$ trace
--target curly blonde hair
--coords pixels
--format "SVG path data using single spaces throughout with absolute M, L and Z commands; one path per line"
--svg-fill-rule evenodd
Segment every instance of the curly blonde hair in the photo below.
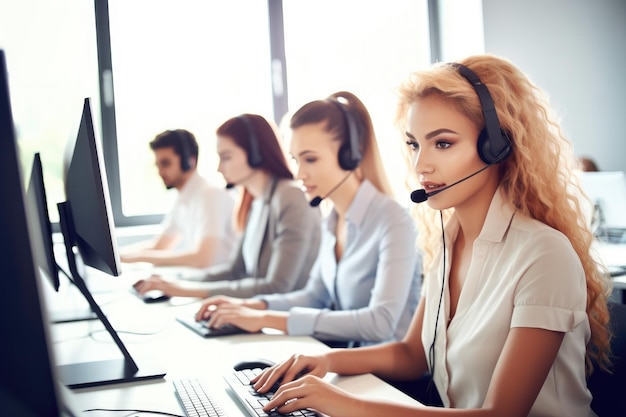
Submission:
M 578 163 L 571 145 L 562 132 L 559 120 L 551 109 L 547 96 L 521 71 L 507 60 L 491 55 L 480 55 L 467 58 L 459 62 L 474 71 L 490 91 L 502 129 L 507 133 L 513 143 L 511 155 L 499 166 L 501 187 L 509 200 L 521 213 L 538 220 L 563 233 L 568 238 L 581 261 L 586 276 L 587 298 L 586 309 L 591 327 L 591 338 L 587 346 L 586 362 L 588 375 L 592 372 L 594 362 L 604 369 L 609 367 L 610 344 L 609 317 L 607 299 L 610 292 L 610 283 L 604 270 L 597 262 L 591 251 L 593 237 L 579 198 L 583 194 L 575 172 Z M 452 64 L 438 64 L 427 70 L 413 73 L 400 88 L 397 122 L 403 133 L 407 131 L 406 126 L 407 112 L 412 103 L 427 96 L 436 95 L 448 101 L 459 111 L 475 123 L 479 130 L 484 128 L 484 120 L 480 103 L 474 88 Z M 421 232 L 417 242 L 424 252 L 424 263 L 427 268 L 440 244 L 439 220 L 435 220 L 437 212 L 424 205 L 416 205 L 412 211 Z M 452 214 L 451 208 L 444 213 L 446 220 Z

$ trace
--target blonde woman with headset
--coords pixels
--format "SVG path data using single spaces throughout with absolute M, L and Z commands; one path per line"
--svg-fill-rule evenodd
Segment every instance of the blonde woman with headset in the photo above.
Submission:
M 358 349 L 334 349 L 320 356 L 296 355 L 264 371 L 253 383 L 258 391 L 265 392 L 282 377 L 282 385 L 264 408 L 284 413 L 310 407 L 335 417 L 366 416 L 554 416 L 587 417 L 595 415 L 590 407 L 592 397 L 585 380 L 593 365 L 607 367 L 609 348 L 607 282 L 590 252 L 592 236 L 579 203 L 574 172 L 578 165 L 570 144 L 563 136 L 540 90 L 517 68 L 505 59 L 485 55 L 470 57 L 457 64 L 439 64 L 428 70 L 414 73 L 400 89 L 399 121 L 412 156 L 414 172 L 423 189 L 411 195 L 414 202 L 428 201 L 416 215 L 425 254 L 425 276 L 421 299 L 408 332 L 403 341 Z M 320 379 L 329 371 L 347 375 L 371 373 L 394 380 L 412 380 L 430 372 L 444 407 L 394 404 L 383 400 L 356 397 Z M 452 209 L 451 216 L 440 216 L 441 211 Z

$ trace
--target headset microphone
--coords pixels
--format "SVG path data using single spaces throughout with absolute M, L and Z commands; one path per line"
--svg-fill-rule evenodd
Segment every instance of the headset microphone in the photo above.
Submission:
M 319 205 L 323 199 L 322 197 L 318 196 L 317 196 L 313 198 L 309 203 L 311 207 L 315 207 L 319 206 Z
M 428 193 L 423 189 L 414 190 L 410 195 L 411 200 L 415 203 L 421 203 L 427 200 L 428 198 L 446 190 L 474 176 L 495 164 L 491 163 L 486 165 L 477 171 L 453 183 L 438 190 Z
M 343 184 L 352 173 L 354 171 L 350 171 L 342 180 L 327 193 L 324 197 L 318 196 L 314 197 L 308 204 L 312 207 L 317 207 L 322 201 L 323 200 L 330 196 L 333 192 Z
M 410 195 L 412 202 L 417 203 L 421 203 L 427 200 L 428 197 L 426 192 L 425 189 L 417 189 L 419 190 L 414 190 Z

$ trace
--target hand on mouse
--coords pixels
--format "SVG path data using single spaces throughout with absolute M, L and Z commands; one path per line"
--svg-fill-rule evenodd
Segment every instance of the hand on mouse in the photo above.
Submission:
M 252 380 L 251 382 L 255 390 L 261 393 L 269 391 L 276 383 L 280 381 L 282 385 L 300 378 L 305 375 L 313 375 L 321 378 L 326 375 L 329 369 L 329 359 L 324 355 L 317 355 L 313 356 L 294 354 L 288 359 L 280 363 L 267 368 Z
M 144 294 L 149 291 L 154 290 L 160 290 L 166 295 L 170 297 L 175 296 L 181 296 L 185 295 L 185 293 L 181 286 L 173 282 L 167 280 L 160 276 L 156 275 L 153 275 L 148 278 L 137 281 L 133 286 L 140 294 Z

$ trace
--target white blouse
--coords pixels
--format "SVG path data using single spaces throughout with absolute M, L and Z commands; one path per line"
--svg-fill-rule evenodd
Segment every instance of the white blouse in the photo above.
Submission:
M 454 317 L 446 330 L 449 314 L 449 296 L 448 279 L 452 246 L 459 228 L 458 220 L 454 215 L 445 228 L 446 251 L 445 285 L 435 345 L 435 371 L 433 377 L 445 407 L 466 408 L 480 408 L 485 399 L 492 375 L 510 330 L 514 327 L 540 328 L 565 333 L 561 347 L 529 416 L 555 416 L 586 417 L 594 415 L 590 408 L 591 395 L 586 385 L 585 370 L 586 345 L 590 337 L 590 329 L 586 309 L 586 280 L 580 260 L 566 237 L 559 232 L 538 221 L 517 213 L 499 189 L 494 196 L 481 233 L 474 243 L 472 258 Z M 433 339 L 434 329 L 442 284 L 442 253 L 426 275 L 422 295 L 427 298 L 422 334 L 422 340 L 427 358 Z
M 251 204 L 245 231 L 243 238 L 242 253 L 247 274 L 251 275 L 255 274 L 256 265 L 258 257 L 258 239 L 263 236 L 264 232 L 261 228 L 267 225 L 261 223 L 261 219 L 264 205 L 265 203 L 264 198 L 260 197 L 254 199 Z

